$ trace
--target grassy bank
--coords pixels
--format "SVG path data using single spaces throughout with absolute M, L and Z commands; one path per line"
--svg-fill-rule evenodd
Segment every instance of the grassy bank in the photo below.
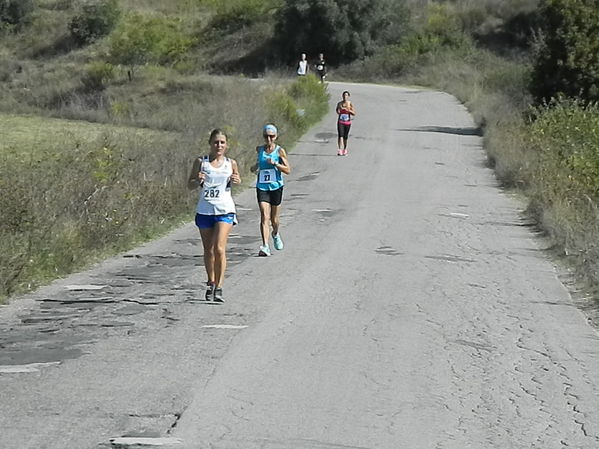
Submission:
M 129 116 L 122 119 L 120 125 L 45 117 L 37 115 L 0 115 L 0 127 L 6 130 L 6 137 L 0 145 L 0 208 L 3 212 L 0 222 L 0 296 L 5 297 L 27 290 L 156 236 L 182 221 L 191 219 L 196 194 L 187 190 L 186 181 L 193 159 L 208 150 L 206 140 L 212 127 L 224 127 L 230 135 L 230 155 L 238 160 L 242 173 L 246 175 L 255 157 L 255 145 L 261 142 L 261 128 L 265 122 L 275 122 L 280 129 L 282 142 L 290 148 L 299 135 L 326 113 L 328 97 L 324 89 L 313 76 L 291 83 L 287 80 L 201 79 L 192 78 L 169 79 L 170 86 L 160 96 L 161 107 L 156 106 L 156 113 L 152 113 L 152 105 L 158 98 L 127 103 Z M 203 86 L 201 102 L 197 98 L 197 84 Z M 95 114 L 108 114 L 104 111 L 91 110 Z

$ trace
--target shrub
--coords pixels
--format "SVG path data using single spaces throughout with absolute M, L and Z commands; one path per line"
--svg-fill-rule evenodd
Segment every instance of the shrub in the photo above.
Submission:
M 599 105 L 585 105 L 577 101 L 563 98 L 552 101 L 549 105 L 534 109 L 534 120 L 531 124 L 531 146 L 538 154 L 541 168 L 537 174 L 538 181 L 543 187 L 540 192 L 558 192 L 572 202 L 585 201 L 589 198 L 599 203 Z
M 377 45 L 396 40 L 403 31 L 403 26 L 408 16 L 401 0 L 373 0 L 369 2 L 358 0 L 287 0 L 277 18 L 275 34 L 278 48 L 284 60 L 292 61 L 301 53 L 313 55 L 323 52 L 329 61 L 333 63 L 352 61 L 373 53 Z
M 82 45 L 88 44 L 110 33 L 116 24 L 118 20 L 120 13 L 117 0 L 96 0 L 98 1 L 87 2 L 82 5 L 79 13 L 72 18 L 69 24 L 69 29 L 71 36 L 77 44 Z
M 532 76 L 531 91 L 538 102 L 548 101 L 559 94 L 591 101 L 599 101 L 599 40 L 596 35 L 599 25 L 599 11 L 596 0 L 543 0 L 540 9 L 541 35 Z
M 174 64 L 182 60 L 189 49 L 196 41 L 183 31 L 180 20 L 174 18 L 158 17 L 150 17 L 138 14 L 131 14 L 124 19 L 114 31 L 110 40 L 110 58 L 114 63 L 132 66 L 150 63 L 165 65 Z
M 84 76 L 82 78 L 82 83 L 87 91 L 103 90 L 108 82 L 114 79 L 115 75 L 114 66 L 105 62 L 93 62 L 87 66 Z
M 299 78 L 285 90 L 277 90 L 268 96 L 269 121 L 279 124 L 287 138 L 292 139 L 306 131 L 308 127 L 317 122 L 325 115 L 328 109 L 328 100 L 329 96 L 324 85 L 313 75 Z
M 219 1 L 212 2 L 213 6 L 216 10 L 216 14 L 212 19 L 210 25 L 214 28 L 228 30 L 249 25 L 258 21 L 275 9 L 281 6 L 282 0 L 229 0 L 225 2 Z
M 34 5 L 33 0 L 2 0 L 0 3 L 0 30 L 4 27 L 17 27 L 25 23 L 29 15 L 33 11 Z

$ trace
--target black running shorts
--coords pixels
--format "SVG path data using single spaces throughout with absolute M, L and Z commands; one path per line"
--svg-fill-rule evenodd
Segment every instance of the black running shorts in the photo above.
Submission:
M 257 193 L 257 198 L 258 202 L 265 202 L 270 204 L 274 206 L 278 206 L 281 204 L 283 195 L 283 187 L 278 188 L 280 189 L 270 191 L 266 190 L 256 189 Z

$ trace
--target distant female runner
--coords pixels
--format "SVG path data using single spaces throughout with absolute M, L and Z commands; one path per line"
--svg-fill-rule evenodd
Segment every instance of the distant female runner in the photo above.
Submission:
M 189 189 L 201 188 L 200 196 L 196 209 L 195 223 L 199 229 L 203 246 L 204 256 L 204 263 L 208 279 L 205 297 L 207 301 L 223 302 L 222 286 L 226 267 L 226 247 L 229 234 L 236 221 L 236 210 L 231 191 L 231 182 L 239 184 L 241 180 L 236 161 L 225 156 L 228 146 L 226 133 L 218 128 L 211 132 L 209 140 L 210 152 L 208 156 L 203 156 L 195 160 L 188 181 Z
M 257 156 L 257 161 L 253 168 L 257 173 L 257 181 L 256 185 L 257 197 L 261 217 L 260 228 L 262 240 L 262 244 L 259 249 L 259 256 L 271 256 L 269 244 L 271 225 L 274 248 L 281 251 L 284 246 L 279 230 L 280 226 L 279 217 L 284 185 L 283 174 L 288 175 L 291 171 L 285 150 L 276 144 L 278 132 L 276 127 L 270 123 L 263 127 L 263 136 L 265 140 L 265 144 L 256 148 Z
M 356 114 L 355 108 L 350 100 L 350 93 L 347 91 L 343 91 L 342 96 L 343 100 L 336 105 L 336 112 L 338 115 L 337 125 L 338 135 L 338 149 L 337 156 L 344 156 L 348 154 L 347 146 L 348 142 L 349 133 L 351 126 L 351 120 Z

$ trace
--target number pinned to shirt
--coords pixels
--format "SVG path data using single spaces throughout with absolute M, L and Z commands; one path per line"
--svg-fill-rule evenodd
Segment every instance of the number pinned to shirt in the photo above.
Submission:
M 203 193 L 204 195 L 204 199 L 215 199 L 220 197 L 220 189 L 216 188 L 205 188 Z
M 261 183 L 268 183 L 276 181 L 276 174 L 274 169 L 262 169 L 259 171 L 258 182 Z

